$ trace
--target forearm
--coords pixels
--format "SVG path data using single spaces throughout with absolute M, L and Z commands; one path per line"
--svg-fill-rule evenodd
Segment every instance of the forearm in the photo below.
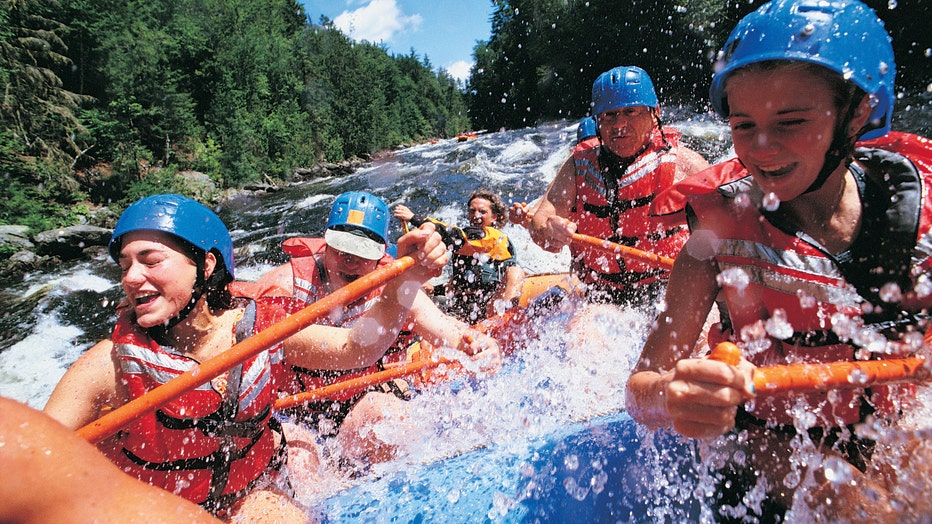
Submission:
M 548 251 L 554 251 L 548 221 L 550 217 L 556 214 L 554 206 L 545 197 L 541 202 L 532 219 L 529 224 L 528 229 L 532 240 L 540 247 Z
M 637 422 L 653 429 L 671 427 L 673 422 L 665 402 L 665 388 L 672 378 L 672 373 L 661 374 L 655 371 L 637 371 L 629 378 L 626 389 L 625 407 L 629 415 Z

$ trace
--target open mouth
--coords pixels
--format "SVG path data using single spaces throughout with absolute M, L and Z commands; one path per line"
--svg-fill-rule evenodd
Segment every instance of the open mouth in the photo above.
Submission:
M 156 294 L 147 294 L 145 295 L 140 295 L 135 297 L 135 302 L 137 306 L 147 304 L 155 300 L 159 296 Z
M 774 178 L 784 176 L 791 172 L 795 168 L 796 164 L 794 163 L 785 164 L 772 166 L 758 166 L 758 169 L 763 176 Z
M 359 275 L 343 273 L 341 271 L 340 275 L 343 280 L 347 282 L 352 282 L 359 278 L 361 276 Z

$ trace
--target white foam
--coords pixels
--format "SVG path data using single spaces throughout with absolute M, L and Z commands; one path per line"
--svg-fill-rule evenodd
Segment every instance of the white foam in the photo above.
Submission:
M 0 353 L 0 395 L 18 400 L 38 409 L 43 407 L 55 386 L 69 366 L 90 346 L 86 344 L 77 344 L 76 339 L 84 333 L 77 327 L 62 325 L 54 315 L 40 315 L 32 334 Z

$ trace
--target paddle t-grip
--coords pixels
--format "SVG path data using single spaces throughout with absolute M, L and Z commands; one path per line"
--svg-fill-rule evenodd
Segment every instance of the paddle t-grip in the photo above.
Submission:
M 709 355 L 709 359 L 719 361 L 735 367 L 739 362 L 741 357 L 741 352 L 739 347 L 731 342 L 721 342 L 714 347 Z

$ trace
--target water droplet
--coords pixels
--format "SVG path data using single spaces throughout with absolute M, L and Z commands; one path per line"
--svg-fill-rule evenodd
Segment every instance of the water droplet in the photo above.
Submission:
M 826 479 L 833 484 L 842 484 L 847 483 L 853 480 L 852 466 L 839 457 L 833 457 L 828 458 L 825 462 L 824 467 L 824 474 Z
M 767 211 L 772 212 L 777 210 L 780 205 L 780 201 L 779 197 L 772 192 L 768 192 L 763 198 L 762 203 L 763 208 Z
M 744 269 L 740 268 L 729 268 L 716 275 L 717 283 L 721 286 L 728 286 L 735 287 L 738 291 L 742 291 L 747 287 L 750 282 L 750 277 Z
M 924 298 L 929 296 L 932 292 L 932 280 L 927 275 L 923 273 L 917 277 L 916 282 L 914 289 L 919 298 Z
M 811 35 L 815 32 L 815 28 L 814 24 L 810 23 L 804 26 L 801 32 L 801 36 L 807 37 Z
M 890 282 L 881 287 L 879 295 L 884 302 L 891 303 L 897 303 L 901 301 L 903 297 L 900 287 L 896 283 Z
M 563 485 L 565 490 L 570 496 L 579 501 L 585 500 L 590 490 L 581 486 L 579 486 L 575 479 L 571 477 L 564 478 Z
M 800 306 L 805 309 L 812 308 L 816 306 L 816 300 L 814 296 L 809 295 L 799 288 L 796 293 L 799 300 Z
M 862 385 L 866 384 L 869 379 L 869 375 L 860 369 L 853 369 L 849 374 L 847 378 L 849 383 L 856 385 Z
M 782 309 L 775 309 L 772 315 L 765 323 L 765 328 L 768 334 L 773 337 L 779 339 L 786 339 L 792 336 L 794 331 L 792 326 L 787 320 L 786 312 Z
M 601 493 L 604 489 L 608 479 L 608 475 L 603 471 L 599 471 L 591 480 L 591 486 L 592 492 L 596 494 Z
M 573 471 L 577 470 L 579 466 L 579 460 L 577 455 L 573 454 L 568 454 L 564 459 L 564 465 L 568 470 Z

